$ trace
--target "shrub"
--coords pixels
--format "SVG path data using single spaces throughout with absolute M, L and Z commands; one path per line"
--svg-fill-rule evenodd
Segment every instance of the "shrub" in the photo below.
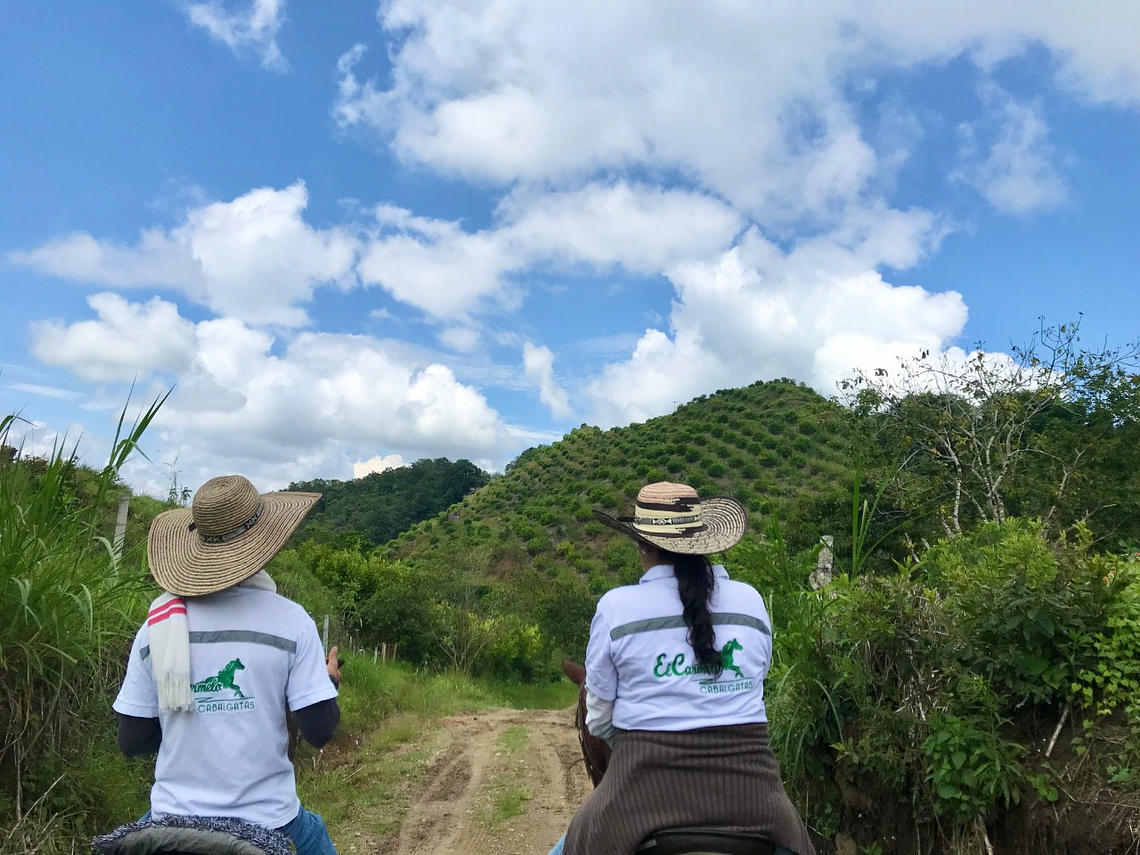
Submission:
M 822 593 L 805 591 L 801 580 L 774 570 L 791 560 L 779 542 L 741 547 L 758 582 L 775 590 L 775 661 L 767 684 L 773 741 L 790 785 L 800 799 L 819 806 L 819 823 L 843 810 L 834 782 L 859 781 L 862 789 L 909 804 L 934 837 L 945 840 L 994 817 L 1019 800 L 1027 787 L 1042 792 L 1041 779 L 1026 768 L 1026 744 L 1035 739 L 1039 720 L 1056 721 L 1067 704 L 1083 706 L 1093 715 L 1133 704 L 1140 667 L 1140 647 L 1124 629 L 1136 615 L 1136 585 L 1122 559 L 1093 553 L 1089 532 L 1078 525 L 1075 537 L 1050 540 L 1036 522 L 1011 519 L 934 544 L 915 566 L 905 565 L 893 573 L 863 575 L 854 581 L 841 574 Z M 1135 756 L 1139 746 L 1132 744 L 1120 756 Z M 811 567 L 810 554 L 798 566 Z

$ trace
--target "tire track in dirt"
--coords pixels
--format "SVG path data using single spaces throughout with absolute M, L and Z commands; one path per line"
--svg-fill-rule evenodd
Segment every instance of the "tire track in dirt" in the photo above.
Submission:
M 579 755 L 571 711 L 534 711 L 500 710 L 489 713 L 448 717 L 443 720 L 444 745 L 425 767 L 422 787 L 413 795 L 393 849 L 384 849 L 398 855 L 543 855 L 564 831 L 572 815 L 592 788 Z M 523 814 L 495 824 L 486 821 L 495 793 L 505 785 L 523 788 L 532 795 Z M 510 728 L 524 728 L 528 735 L 524 748 L 516 752 L 504 750 L 500 738 Z

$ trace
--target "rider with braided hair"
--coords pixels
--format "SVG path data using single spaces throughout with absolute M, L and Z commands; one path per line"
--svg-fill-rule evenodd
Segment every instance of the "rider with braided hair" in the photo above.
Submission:
M 567 832 L 550 855 L 632 854 L 647 834 L 667 828 L 701 826 L 752 833 L 772 841 L 776 855 L 815 855 L 807 830 L 785 792 L 776 759 L 769 748 L 762 686 L 771 662 L 772 640 L 770 619 L 761 595 L 747 584 L 730 580 L 724 567 L 707 558 L 740 542 L 748 526 L 741 503 L 726 497 L 701 497 L 688 485 L 657 482 L 639 491 L 633 518 L 616 519 L 600 512 L 598 519 L 636 540 L 644 573 L 637 584 L 615 588 L 601 598 L 592 622 L 586 658 L 586 724 L 592 734 L 610 741 L 614 748 L 604 778 L 574 817 Z

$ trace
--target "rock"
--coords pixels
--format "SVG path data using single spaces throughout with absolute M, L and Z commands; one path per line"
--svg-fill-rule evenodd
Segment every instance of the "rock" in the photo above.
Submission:
M 844 833 L 841 832 L 836 835 L 835 841 L 836 847 L 836 855 L 859 855 L 859 848 L 854 839 Z

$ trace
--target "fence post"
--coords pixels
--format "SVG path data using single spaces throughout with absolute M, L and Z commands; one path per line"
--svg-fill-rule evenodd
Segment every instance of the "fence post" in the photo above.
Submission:
M 116 562 L 120 560 L 122 556 L 124 545 L 127 520 L 129 503 L 131 495 L 128 491 L 121 494 L 115 526 L 113 544 L 113 554 Z

